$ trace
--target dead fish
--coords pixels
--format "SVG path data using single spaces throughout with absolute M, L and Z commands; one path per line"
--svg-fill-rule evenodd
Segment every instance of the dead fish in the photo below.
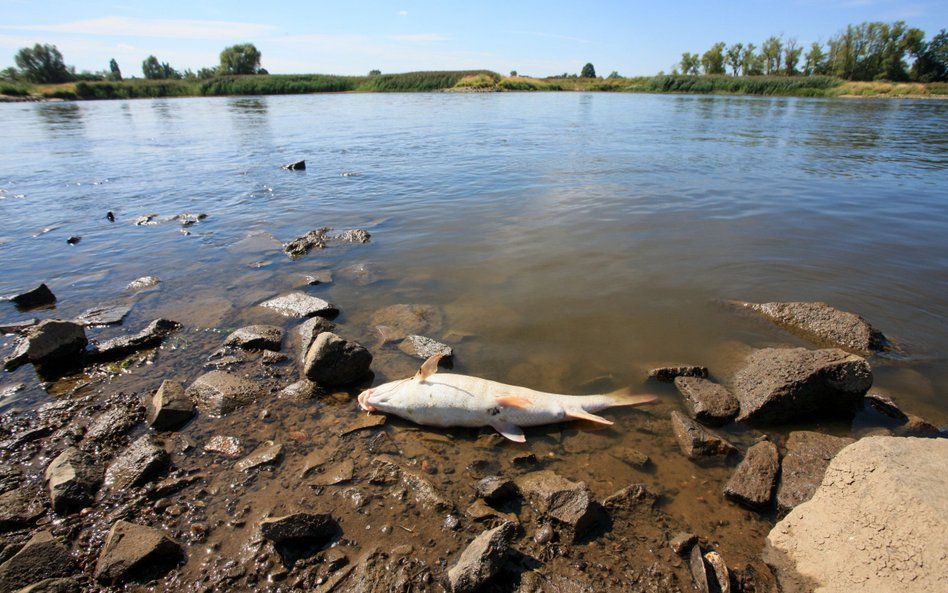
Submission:
M 418 424 L 441 427 L 461 426 L 466 427 L 491 426 L 506 438 L 516 442 L 526 442 L 521 427 L 541 425 L 576 420 L 585 420 L 611 426 L 613 422 L 594 413 L 610 407 L 639 405 L 655 401 L 655 395 L 634 395 L 627 389 L 605 394 L 579 396 L 548 393 L 465 375 L 444 373 L 436 374 L 439 361 L 443 355 L 439 354 L 427 359 L 413 377 L 390 382 L 364 391 L 357 397 L 360 407 L 369 412 L 380 412 L 396 415 Z

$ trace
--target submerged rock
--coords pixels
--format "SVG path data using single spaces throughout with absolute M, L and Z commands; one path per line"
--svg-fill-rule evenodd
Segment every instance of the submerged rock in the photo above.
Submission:
M 301 318 L 310 317 L 315 315 L 328 316 L 338 314 L 339 310 L 336 306 L 322 299 L 300 292 L 293 292 L 262 302 L 260 306 L 271 309 L 285 316 Z
M 170 457 L 168 453 L 164 448 L 164 443 L 152 435 L 146 434 L 134 442 L 123 452 L 116 457 L 108 467 L 105 474 L 105 486 L 112 490 L 122 490 L 141 486 L 157 477 L 169 465 Z
M 131 310 L 131 305 L 113 305 L 96 307 L 87 310 L 77 317 L 75 321 L 85 326 L 95 326 L 114 325 L 121 324 L 125 317 Z
M 401 342 L 399 346 L 400 350 L 411 356 L 425 360 L 437 354 L 442 354 L 442 362 L 448 362 L 453 356 L 453 349 L 447 345 L 427 337 L 413 334 L 405 337 Z
M 151 427 L 159 431 L 173 431 L 179 429 L 194 416 L 194 405 L 186 393 L 182 383 L 165 379 L 148 402 L 146 420 Z
M 95 362 L 118 360 L 138 351 L 157 347 L 167 337 L 179 329 L 182 324 L 166 319 L 158 319 L 153 321 L 141 331 L 135 334 L 110 339 L 96 345 L 93 351 L 88 354 L 89 359 Z
M 397 304 L 380 309 L 373 314 L 371 324 L 375 326 L 383 326 L 388 328 L 387 339 L 392 340 L 399 339 L 407 335 L 439 330 L 444 322 L 443 315 L 439 309 L 431 305 L 417 304 Z
M 331 229 L 327 227 L 315 229 L 308 232 L 304 235 L 284 244 L 283 247 L 284 252 L 293 259 L 301 257 L 313 249 L 323 249 L 327 246 L 326 235 Z
M 479 535 L 465 548 L 456 564 L 449 569 L 447 573 L 449 586 L 452 593 L 472 593 L 497 574 L 505 562 L 510 545 L 516 532 L 516 525 L 510 522 L 506 522 L 495 528 L 484 532 Z
M 648 371 L 648 378 L 664 382 L 672 382 L 677 377 L 692 377 L 707 378 L 709 374 L 708 368 L 703 366 L 689 365 L 681 365 L 677 366 L 670 366 L 654 368 Z
M 489 476 L 478 481 L 475 487 L 477 496 L 492 504 L 499 504 L 515 497 L 520 493 L 516 485 L 512 480 L 498 476 Z
M 734 392 L 740 403 L 741 412 L 737 421 L 746 422 L 777 423 L 804 420 L 812 421 L 821 414 L 836 415 L 852 411 L 861 406 L 863 397 L 872 384 L 872 372 L 865 359 L 838 349 L 810 350 L 804 348 L 784 349 L 769 348 L 755 351 L 747 359 L 745 365 L 734 378 Z
M 943 590 L 948 569 L 948 497 L 948 475 L 944 470 L 948 452 L 948 440 L 889 437 L 868 437 L 848 446 L 834 457 L 813 497 L 793 510 L 769 532 L 763 556 L 764 560 L 774 570 L 781 592 L 799 593 L 816 589 L 823 591 L 897 591 L 901 593 L 924 593 Z
M 10 297 L 10 300 L 23 310 L 45 307 L 52 305 L 57 301 L 55 296 L 44 282 L 36 288 Z
M 144 276 L 132 281 L 127 285 L 126 289 L 130 291 L 136 291 L 152 287 L 157 285 L 160 283 L 160 279 L 155 276 Z
M 331 386 L 351 384 L 362 378 L 368 373 L 373 357 L 366 349 L 356 342 L 348 341 L 330 332 L 325 332 L 318 335 L 308 351 L 303 366 L 303 376 L 321 385 Z
M 225 340 L 224 345 L 227 346 L 240 348 L 246 350 L 259 350 L 264 349 L 274 351 L 280 351 L 283 336 L 283 332 L 281 328 L 273 325 L 253 325 L 241 328 L 230 334 Z
M 65 546 L 61 543 L 48 531 L 42 531 L 36 533 L 18 552 L 0 565 L 0 591 L 7 592 L 12 592 L 45 579 L 70 576 L 76 569 L 76 565 Z
M 239 471 L 245 471 L 265 465 L 278 463 L 283 454 L 283 445 L 272 441 L 266 441 L 259 446 L 251 453 L 246 457 L 235 464 L 235 469 Z
M 146 582 L 159 578 L 181 563 L 186 557 L 184 549 L 160 530 L 121 520 L 112 525 L 95 568 L 94 576 L 96 580 L 105 585 L 116 585 L 131 581 Z
M 308 540 L 329 541 L 339 530 L 339 526 L 335 519 L 328 513 L 311 513 L 301 512 L 288 515 L 264 519 L 260 524 L 260 531 L 264 538 L 278 544 L 292 542 L 296 540 Z
M 258 396 L 258 389 L 257 385 L 247 380 L 223 371 L 210 371 L 196 379 L 186 390 L 186 394 L 198 407 L 202 412 L 214 416 L 222 416 L 230 413 L 256 400 Z
M 749 448 L 744 458 L 740 463 L 725 486 L 724 493 L 726 497 L 739 503 L 744 506 L 758 510 L 768 507 L 771 501 L 779 467 L 779 454 L 776 446 L 771 442 L 763 441 Z
M 825 471 L 833 457 L 846 446 L 854 442 L 851 438 L 839 437 L 808 431 L 792 431 L 789 436 L 786 445 L 786 452 L 782 460 L 780 481 L 777 492 L 777 506 L 779 511 L 784 513 L 811 498 L 823 479 Z
M 885 350 L 889 343 L 885 336 L 859 315 L 842 311 L 822 302 L 772 302 L 759 304 L 755 303 L 737 303 L 745 308 L 755 311 L 774 323 L 819 344 L 834 346 L 864 354 Z
M 707 425 L 718 426 L 728 423 L 736 417 L 739 411 L 739 402 L 725 387 L 703 378 L 678 376 L 674 380 L 675 386 L 684 397 L 694 418 Z
M 689 459 L 696 460 L 702 458 L 721 456 L 726 456 L 736 452 L 736 448 L 726 440 L 702 427 L 678 411 L 672 411 L 670 415 L 674 434 L 677 441 L 682 451 Z
M 69 513 L 93 505 L 95 494 L 103 480 L 103 472 L 92 457 L 73 446 L 65 450 L 49 464 L 44 475 L 49 488 L 49 494 L 54 511 L 59 514 Z

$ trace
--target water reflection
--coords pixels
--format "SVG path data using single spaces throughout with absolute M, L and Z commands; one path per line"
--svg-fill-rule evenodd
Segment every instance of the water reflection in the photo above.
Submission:
M 169 120 L 177 120 L 180 116 L 170 100 L 164 99 L 152 100 L 151 104 L 152 110 L 157 114 L 160 119 Z
M 76 103 L 42 103 L 36 106 L 35 111 L 44 127 L 51 133 L 67 135 L 73 132 L 84 130 L 83 114 L 81 106 Z

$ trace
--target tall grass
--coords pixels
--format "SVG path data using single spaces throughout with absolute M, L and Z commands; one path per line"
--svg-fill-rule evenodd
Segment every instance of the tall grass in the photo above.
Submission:
M 31 94 L 31 90 L 30 86 L 22 83 L 7 81 L 0 81 L 0 95 L 14 96 L 21 97 Z
M 146 80 L 134 79 L 122 81 L 112 81 L 76 82 L 74 92 L 77 97 L 83 99 L 125 99 L 192 96 L 197 94 L 198 87 L 194 81 L 182 80 Z
M 482 76 L 499 78 L 498 74 L 485 70 L 477 70 L 473 71 L 427 71 L 363 77 L 355 90 L 362 91 L 387 92 L 402 92 L 442 90 L 452 88 L 465 78 Z
M 356 81 L 361 77 L 352 77 L 315 74 L 311 75 L 269 75 L 225 76 L 199 82 L 197 94 L 208 96 L 237 95 L 264 95 L 297 94 L 350 91 L 355 89 Z
M 666 75 L 653 77 L 628 86 L 625 90 L 644 92 L 677 93 L 706 93 L 766 95 L 825 96 L 828 90 L 840 85 L 842 81 L 834 77 L 822 76 L 801 76 L 795 77 L 761 76 L 738 77 L 721 75 L 707 76 Z

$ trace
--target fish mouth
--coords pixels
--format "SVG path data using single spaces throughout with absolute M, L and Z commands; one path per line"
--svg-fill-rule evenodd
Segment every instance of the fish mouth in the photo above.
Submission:
M 369 405 L 368 399 L 372 394 L 374 390 L 366 390 L 361 393 L 360 394 L 357 399 L 359 404 L 362 409 L 370 413 L 376 411 L 376 408 L 370 404 Z

